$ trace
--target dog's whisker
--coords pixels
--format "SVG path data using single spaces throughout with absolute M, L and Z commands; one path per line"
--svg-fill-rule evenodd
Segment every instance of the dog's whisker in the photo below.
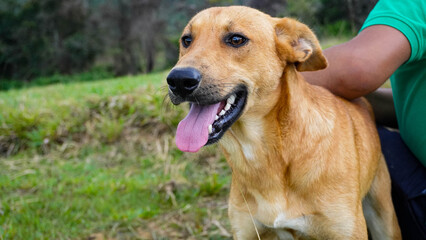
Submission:
M 197 98 L 196 96 L 194 97 L 196 104 L 198 104 L 199 106 L 200 103 Z
M 163 106 L 167 104 L 168 106 L 170 102 L 170 100 L 169 95 L 167 94 L 165 95 L 164 96 L 162 102 L 162 106 L 165 107 Z

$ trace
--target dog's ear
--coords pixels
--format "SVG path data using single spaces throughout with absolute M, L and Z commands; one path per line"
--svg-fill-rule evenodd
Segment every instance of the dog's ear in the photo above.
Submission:
M 284 61 L 295 64 L 298 71 L 313 71 L 323 69 L 327 67 L 327 61 L 322 53 L 320 45 L 315 35 L 306 25 L 301 23 L 296 20 L 288 18 L 283 18 L 279 19 L 274 19 L 275 21 L 276 44 L 278 53 L 281 60 Z

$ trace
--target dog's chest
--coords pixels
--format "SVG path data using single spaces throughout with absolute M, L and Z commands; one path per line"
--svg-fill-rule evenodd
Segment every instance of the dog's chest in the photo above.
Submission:
M 304 215 L 294 216 L 294 214 L 290 215 L 290 209 L 286 208 L 287 204 L 285 198 L 277 198 L 274 200 L 268 200 L 263 197 L 258 192 L 252 193 L 256 201 L 257 205 L 257 211 L 255 216 L 256 220 L 260 222 L 264 225 L 269 228 L 275 229 L 278 235 L 287 236 L 285 229 L 290 229 L 295 230 L 300 232 L 304 232 L 307 230 L 308 222 L 308 217 Z M 287 239 L 286 237 L 281 239 Z

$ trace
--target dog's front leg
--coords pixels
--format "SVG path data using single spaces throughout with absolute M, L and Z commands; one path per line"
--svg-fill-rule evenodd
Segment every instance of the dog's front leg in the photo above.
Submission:
M 265 227 L 262 223 L 258 222 L 248 211 L 241 211 L 231 203 L 229 205 L 228 212 L 233 234 L 233 239 L 238 240 L 256 240 L 260 239 L 265 240 L 270 240 L 279 239 L 274 231 Z
M 260 223 L 253 219 L 250 213 L 237 210 L 238 209 L 231 202 L 228 207 L 228 213 L 232 229 L 233 235 L 234 240 L 242 240 L 246 239 L 249 240 L 254 239 L 258 239 L 257 233 L 260 234 L 259 230 L 263 230 L 263 226 Z

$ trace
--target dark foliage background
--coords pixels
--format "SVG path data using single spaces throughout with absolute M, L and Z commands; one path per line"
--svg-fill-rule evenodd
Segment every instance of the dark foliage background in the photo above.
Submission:
M 121 75 L 143 73 L 164 69 L 174 64 L 177 58 L 178 42 L 181 30 L 189 19 L 200 10 L 211 6 L 226 5 L 245 5 L 257 8 L 274 16 L 293 16 L 310 25 L 320 36 L 340 34 L 355 34 L 377 0 L 71 0 L 1 0 L 0 5 L 0 80 L 11 82 L 28 82 L 36 78 L 60 74 L 73 74 L 90 71 L 97 73 L 109 73 L 113 75 Z M 59 77 L 56 81 L 62 81 Z

